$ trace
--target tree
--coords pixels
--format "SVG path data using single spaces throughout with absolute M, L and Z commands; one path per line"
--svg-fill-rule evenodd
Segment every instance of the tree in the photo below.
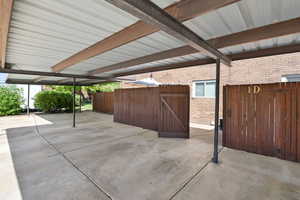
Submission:
M 118 82 L 112 82 L 108 83 L 102 83 L 91 86 L 82 86 L 81 91 L 80 93 L 80 86 L 75 86 L 75 90 L 76 94 L 81 95 L 85 100 L 85 97 L 83 93 L 86 93 L 90 99 L 91 94 L 97 92 L 111 92 L 115 90 L 116 89 L 120 88 L 120 83 Z M 50 89 L 61 92 L 73 92 L 73 86 L 49 86 Z
M 18 88 L 15 86 L 0 86 L 0 116 L 11 115 L 19 114 L 22 110 L 21 105 L 22 105 L 24 100 L 22 97 L 22 90 Z

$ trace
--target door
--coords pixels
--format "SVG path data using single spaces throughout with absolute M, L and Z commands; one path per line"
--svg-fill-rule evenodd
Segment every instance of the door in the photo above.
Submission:
M 158 127 L 159 137 L 185 138 L 189 138 L 189 102 L 190 98 L 189 93 L 189 86 L 179 86 L 179 91 L 168 91 L 167 87 L 160 88 L 160 92 L 159 96 L 160 102 L 159 118 Z

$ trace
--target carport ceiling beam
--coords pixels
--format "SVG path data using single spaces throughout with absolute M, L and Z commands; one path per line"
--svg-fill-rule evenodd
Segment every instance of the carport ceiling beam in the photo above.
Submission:
M 300 52 L 300 44 L 297 44 L 293 45 L 289 45 L 264 49 L 257 50 L 253 51 L 245 52 L 235 54 L 227 55 L 234 61 L 246 59 L 256 58 L 270 56 L 285 54 L 292 53 Z M 171 64 L 167 65 L 155 66 L 144 69 L 133 70 L 128 72 L 114 74 L 114 77 L 125 76 L 133 75 L 137 74 L 154 72 L 175 69 L 191 67 L 193 67 L 201 65 L 211 64 L 215 63 L 215 60 L 207 58 L 203 58 L 205 59 L 199 59 L 195 60 L 176 63 Z
M 0 69 L 0 73 L 16 74 L 31 75 L 36 75 L 54 77 L 60 77 L 75 78 L 82 79 L 99 80 L 116 81 L 120 81 L 124 80 L 129 81 L 127 80 L 132 81 L 132 79 L 114 78 L 108 78 L 93 76 L 86 75 L 68 74 L 64 73 L 48 72 L 35 71 L 25 70 L 7 69 Z M 35 79 L 31 81 L 34 82 L 38 82 L 40 81 Z
M 156 27 L 141 21 L 139 21 L 129 26 L 90 46 L 56 64 L 52 68 L 53 71 L 58 72 L 63 70 L 73 65 L 88 59 L 95 56 L 99 55 L 111 50 L 119 47 L 128 43 L 149 35 L 160 30 Z M 212 11 L 237 2 L 241 0 L 238 0 L 181 0 L 171 5 L 164 9 L 167 12 L 173 16 L 181 22 L 185 21 Z
M 106 0 L 106 1 L 135 16 L 139 18 L 145 22 L 153 25 L 157 27 L 161 30 L 178 39 L 186 43 L 197 50 L 206 54 L 214 59 L 220 59 L 223 64 L 230 66 L 231 59 L 222 53 L 212 46 L 207 42 L 173 17 L 155 4 L 148 0 L 138 0 L 140 1 L 132 0 Z
M 217 48 L 222 48 L 254 42 L 283 36 L 298 33 L 300 32 L 300 18 L 297 18 L 289 20 L 268 25 L 247 30 L 215 38 L 208 40 L 209 43 L 214 45 Z M 197 53 L 197 50 L 189 46 L 183 46 L 181 47 L 175 48 L 160 52 L 136 58 L 118 63 L 106 66 L 89 71 L 89 75 L 94 75 L 102 73 L 116 70 L 129 68 L 135 66 L 166 59 L 178 57 L 192 54 Z
M 5 68 L 6 58 L 6 51 L 7 45 L 8 35 L 10 24 L 12 12 L 14 1 L 12 0 L 0 0 L 0 44 L 0 57 L 1 63 L 0 63 L 2 68 Z
M 59 83 L 56 81 L 52 81 L 44 80 L 37 82 L 32 82 L 32 80 L 24 79 L 7 79 L 5 83 L 8 84 L 24 84 L 28 85 L 26 84 L 35 85 L 68 85 L 70 86 L 74 84 L 71 82 L 63 83 Z M 84 83 L 80 83 L 76 82 L 76 86 L 90 86 L 94 84 Z

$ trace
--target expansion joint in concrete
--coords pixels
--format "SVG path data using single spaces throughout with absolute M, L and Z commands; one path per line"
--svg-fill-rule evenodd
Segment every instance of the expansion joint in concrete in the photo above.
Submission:
M 197 171 L 196 172 L 196 173 L 191 176 L 179 189 L 175 191 L 175 193 L 168 199 L 170 200 L 174 199 L 179 193 L 189 185 L 189 182 L 190 184 L 192 180 L 197 176 L 207 167 L 209 163 L 212 163 L 212 161 L 210 160 L 208 161 Z M 223 147 L 219 149 L 219 154 L 222 151 L 224 147 Z
M 36 122 L 35 116 L 33 115 L 36 133 L 41 139 L 47 143 L 47 145 L 48 145 L 58 153 L 55 155 L 60 155 L 70 164 L 80 173 L 84 176 L 100 191 L 110 199 L 112 199 L 112 198 L 108 193 L 104 191 L 104 189 L 95 182 L 89 175 L 84 172 L 78 167 L 62 152 L 53 144 L 46 139 L 45 137 L 40 134 L 38 126 Z

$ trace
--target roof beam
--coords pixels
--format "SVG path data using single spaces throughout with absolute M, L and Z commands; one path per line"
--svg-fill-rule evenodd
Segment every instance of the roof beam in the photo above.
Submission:
M 231 60 L 221 52 L 211 45 L 206 41 L 176 19 L 162 9 L 154 3 L 148 0 L 138 0 L 140 1 L 132 0 L 106 0 L 106 1 L 135 16 L 141 19 L 147 23 L 151 24 L 157 27 L 161 30 L 178 39 L 186 43 L 190 46 L 198 50 L 199 51 L 204 53 L 210 57 L 216 59 L 220 59 L 223 64 L 230 66 Z
M 40 77 L 36 77 L 38 78 L 33 79 L 33 82 L 37 82 L 45 79 L 48 77 L 42 76 Z
M 257 58 L 262 57 L 279 55 L 283 54 L 300 52 L 300 44 L 295 44 L 297 45 L 289 45 L 278 47 L 269 48 L 265 49 L 261 49 L 256 51 L 245 52 L 236 54 L 228 55 L 232 60 L 233 61 L 241 60 L 246 59 Z M 182 68 L 193 67 L 201 65 L 211 64 L 215 63 L 215 59 L 198 59 L 198 60 L 182 62 L 174 64 L 167 65 L 163 65 L 149 68 L 136 70 L 128 72 L 115 74 L 114 77 L 125 76 L 133 75 L 137 74 L 153 72 Z
M 24 79 L 7 79 L 6 82 L 6 84 L 22 84 L 39 85 L 68 85 L 72 86 L 73 84 L 73 82 L 59 83 L 55 82 L 57 81 L 44 80 L 37 82 L 33 82 L 32 80 Z M 89 83 L 84 83 L 76 82 L 75 85 L 78 86 L 89 86 L 94 85 Z
M 76 78 L 80 79 L 99 80 L 106 80 L 110 81 L 133 80 L 131 79 L 125 79 L 113 78 L 107 77 L 109 78 L 86 75 L 70 74 L 63 73 L 49 72 L 34 71 L 26 70 L 7 69 L 0 69 L 0 73 L 16 74 L 31 75 L 36 75 L 52 77 L 59 77 Z M 33 79 L 32 82 L 39 82 L 39 80 Z
M 300 32 L 300 18 L 293 19 L 268 25 L 236 33 L 212 39 L 207 41 L 212 44 L 217 48 L 223 48 L 231 46 L 243 44 L 272 38 L 277 37 L 298 33 Z M 90 75 L 93 75 L 111 71 L 116 70 L 128 68 L 134 66 L 166 59 L 197 53 L 197 50 L 189 46 L 185 46 L 176 48 L 160 52 L 145 56 L 130 60 L 107 66 L 98 68 L 89 72 Z
M 12 0 L 1 0 L 0 3 L 0 38 L 1 42 L 0 47 L 0 56 L 1 63 L 0 63 L 2 68 L 5 68 L 6 58 L 6 54 L 8 35 L 9 29 L 13 6 L 14 1 Z
M 118 47 L 119 47 L 133 41 L 159 31 L 159 29 L 152 25 L 143 22 L 143 21 L 139 21 L 94 44 L 83 50 L 60 62 L 52 67 L 52 71 L 58 72 L 63 70 L 75 64 Z M 164 10 L 182 22 L 190 19 L 233 3 L 240 1 L 241 0 L 208 0 L 210 1 L 202 0 L 182 0 L 168 7 Z

